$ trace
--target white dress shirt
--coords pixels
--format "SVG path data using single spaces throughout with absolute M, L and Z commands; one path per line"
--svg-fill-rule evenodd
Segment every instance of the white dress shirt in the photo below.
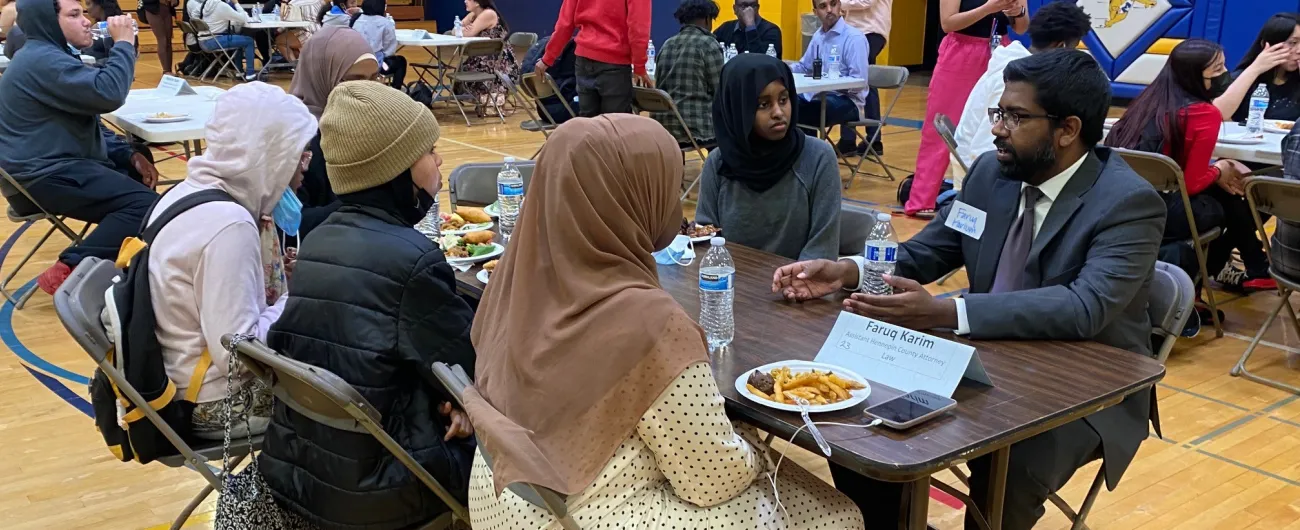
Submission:
M 1037 236 L 1056 199 L 1070 180 L 1082 165 L 1088 156 L 1084 155 L 1072 165 L 1038 186 L 1042 194 L 1034 205 L 1035 216 L 1033 230 L 1034 237 Z M 955 303 L 958 316 L 958 326 L 956 333 L 960 335 L 970 334 L 969 322 L 967 316 L 965 304 L 963 298 L 955 298 Z M 856 291 L 861 290 L 865 272 L 865 259 L 861 256 L 852 256 L 843 258 L 855 262 L 859 270 L 859 278 L 858 285 L 851 290 Z M 1018 204 L 1017 211 L 1022 212 L 1025 206 L 1023 190 L 1030 185 L 1022 183 L 1020 197 Z

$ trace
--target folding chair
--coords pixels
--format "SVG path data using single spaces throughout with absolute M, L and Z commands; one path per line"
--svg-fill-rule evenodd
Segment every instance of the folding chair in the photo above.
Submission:
M 568 512 L 568 508 L 565 496 L 546 487 L 527 483 L 514 483 L 505 488 L 529 503 L 546 510 L 555 517 L 565 530 L 581 530 L 581 528 Z M 462 368 L 458 365 L 449 366 L 437 361 L 433 366 L 433 372 L 450 392 L 460 407 L 464 409 L 463 394 L 472 383 Z M 492 468 L 492 458 L 481 443 L 477 449 L 487 465 Z
M 1155 262 L 1153 279 L 1149 292 L 1148 312 L 1152 325 L 1152 335 L 1162 338 L 1159 348 L 1153 353 L 1159 362 L 1163 365 L 1188 319 L 1194 314 L 1195 288 L 1191 278 L 1181 268 L 1165 262 Z M 1056 493 L 1049 495 L 1048 500 L 1060 510 L 1071 522 L 1071 530 L 1088 530 L 1085 520 L 1105 482 L 1105 470 L 1103 465 L 1098 471 L 1077 513 Z M 960 499 L 970 507 L 972 503 L 969 497 L 940 481 L 934 481 L 932 485 Z M 969 488 L 969 477 L 958 467 L 949 468 L 961 482 Z
M 86 223 L 80 233 L 74 232 L 64 221 L 65 217 L 51 214 L 32 197 L 28 191 L 4 170 L 0 168 L 0 176 L 7 185 L 19 191 L 25 199 L 37 207 L 38 212 L 27 214 L 20 214 L 13 207 L 11 202 L 7 209 L 7 214 L 10 221 L 21 224 L 46 220 L 52 223 L 50 227 L 35 245 L 31 248 L 18 264 L 0 283 L 0 295 L 14 305 L 15 310 L 22 310 L 27 301 L 37 289 L 30 289 L 19 298 L 15 299 L 16 293 L 11 293 L 8 285 L 18 273 L 31 259 L 57 229 L 70 239 L 73 244 L 81 244 L 84 236 L 90 228 L 90 223 Z
M 702 164 L 707 161 L 708 153 L 705 148 L 712 148 L 715 144 L 707 144 L 703 146 L 697 141 L 686 122 L 678 110 L 671 96 L 663 90 L 644 87 L 634 87 L 633 91 L 635 107 L 641 111 L 656 113 L 662 113 L 671 114 L 681 125 L 687 136 L 690 146 L 680 146 L 682 152 L 685 153 L 693 151 L 698 157 Z M 697 177 L 686 189 L 680 197 L 683 201 L 693 188 L 700 183 Z
M 176 518 L 170 528 L 174 530 L 181 528 L 191 514 L 214 490 L 221 488 L 223 478 L 254 450 L 260 448 L 262 436 L 255 437 L 251 447 L 246 438 L 231 439 L 230 452 L 232 458 L 230 470 L 224 470 L 209 464 L 223 459 L 223 446 L 220 440 L 207 442 L 202 446 L 191 447 L 182 436 L 171 428 L 125 378 L 114 357 L 113 346 L 102 324 L 100 315 L 105 306 L 105 292 L 112 284 L 117 272 L 113 262 L 88 256 L 78 266 L 54 295 L 55 312 L 65 328 L 127 400 L 131 402 L 164 435 L 180 454 L 159 458 L 155 461 L 172 468 L 187 467 L 198 473 L 208 482 Z
M 956 141 L 954 132 L 955 128 L 951 121 L 945 114 L 940 113 L 935 116 L 933 124 L 936 130 L 944 141 L 949 151 L 951 156 L 957 163 L 963 172 L 963 175 L 970 172 L 964 161 L 958 155 L 958 145 Z M 957 269 L 947 274 L 937 281 L 937 285 L 942 285 L 961 269 Z M 959 182 L 956 187 L 959 189 Z
M 281 355 L 255 339 L 237 340 L 233 334 L 222 336 L 222 346 L 230 348 L 233 343 L 240 360 L 256 375 L 269 384 L 277 400 L 305 417 L 328 427 L 344 431 L 371 435 L 450 508 L 450 514 L 438 517 L 424 529 L 469 528 L 470 522 L 467 508 L 462 504 L 384 430 L 380 413 L 353 387 L 340 377 L 327 370 Z
M 538 34 L 529 32 L 517 32 L 510 35 L 507 40 L 512 49 L 514 55 L 516 59 L 516 63 L 522 65 L 522 61 L 529 50 L 538 40 Z
M 553 78 L 548 73 L 540 76 L 534 72 L 523 75 L 521 79 L 520 91 L 534 102 L 545 121 L 535 120 L 540 126 L 539 130 L 544 134 L 544 138 L 549 139 L 550 131 L 559 125 L 558 121 L 550 113 L 541 101 L 546 98 L 553 96 L 560 100 L 570 117 L 576 116 L 569 102 L 565 100 Z M 541 147 L 529 158 L 534 160 L 540 152 Z
M 1292 292 L 1300 291 L 1300 279 L 1288 274 L 1282 267 L 1278 267 L 1279 259 L 1274 254 L 1269 237 L 1265 230 L 1265 223 L 1260 216 L 1260 212 L 1275 216 L 1278 223 L 1300 223 L 1300 181 L 1269 177 L 1248 177 L 1245 182 L 1245 192 L 1255 224 L 1271 261 L 1269 272 L 1278 285 L 1279 300 L 1259 329 L 1240 359 L 1232 369 L 1230 374 L 1300 395 L 1300 387 L 1257 375 L 1247 370 L 1245 366 L 1266 332 L 1283 308 L 1287 311 L 1289 324 L 1292 330 L 1300 334 L 1300 325 L 1289 298 Z
M 844 125 L 848 127 L 876 127 L 876 131 L 866 142 L 867 151 L 853 166 L 849 182 L 845 187 L 846 190 L 851 186 L 859 173 L 862 163 L 869 158 L 881 166 L 886 174 L 884 177 L 891 181 L 895 180 L 890 168 L 884 161 L 880 154 L 875 151 L 874 145 L 881 136 L 883 127 L 900 98 L 903 89 L 909 76 L 908 68 L 897 66 L 870 65 L 868 69 L 868 88 L 882 90 L 893 90 L 894 94 L 887 108 L 880 119 L 866 119 L 850 122 Z
M 454 89 L 457 83 L 489 83 L 495 83 L 499 82 L 495 73 L 475 72 L 466 70 L 468 60 L 477 57 L 491 57 L 501 55 L 504 51 L 504 41 L 497 39 L 492 40 L 472 41 L 464 45 L 461 52 L 461 63 L 457 70 L 449 74 L 448 78 L 453 87 L 453 99 L 466 122 L 467 126 L 472 126 L 460 97 L 455 96 Z M 491 105 L 496 111 L 502 123 L 506 123 L 505 117 L 494 99 Z
M 212 64 L 200 75 L 199 80 L 203 83 L 213 67 L 218 67 L 212 78 L 212 83 L 224 73 L 233 78 L 243 78 L 235 66 L 235 57 L 234 52 L 240 52 L 241 50 L 218 45 L 217 47 L 210 49 L 203 46 L 204 39 L 211 39 L 219 36 L 212 32 L 207 23 L 199 19 L 191 19 L 189 23 L 199 40 L 199 46 L 214 58 Z M 254 58 L 245 58 L 246 61 L 250 61 Z
M 1196 226 L 1183 173 L 1179 165 L 1166 155 L 1117 148 L 1112 150 L 1117 154 L 1136 172 L 1147 180 L 1160 193 L 1180 193 L 1191 234 L 1190 243 L 1194 250 L 1200 271 L 1199 275 L 1216 332 L 1216 338 L 1222 337 L 1224 332 L 1220 321 L 1213 291 L 1207 284 L 1212 277 L 1207 271 L 1206 256 L 1209 245 L 1222 234 L 1222 227 L 1205 228 Z
M 503 163 L 467 163 L 455 168 L 448 177 L 449 183 L 449 193 L 453 211 L 458 203 L 462 201 L 477 204 L 487 205 L 497 201 L 498 193 L 496 180 Z M 516 161 L 516 167 L 519 171 L 523 180 L 525 192 L 528 188 L 535 165 L 532 160 Z
M 864 251 L 866 239 L 877 222 L 877 216 L 880 212 L 874 209 L 846 202 L 841 202 L 840 239 L 839 256 L 861 256 Z

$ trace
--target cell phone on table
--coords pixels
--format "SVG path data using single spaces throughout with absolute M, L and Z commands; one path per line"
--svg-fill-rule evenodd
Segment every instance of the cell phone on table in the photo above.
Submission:
M 952 399 L 922 390 L 917 390 L 867 408 L 864 412 L 881 420 L 888 427 L 901 430 L 910 428 L 926 421 L 956 406 L 957 402 Z

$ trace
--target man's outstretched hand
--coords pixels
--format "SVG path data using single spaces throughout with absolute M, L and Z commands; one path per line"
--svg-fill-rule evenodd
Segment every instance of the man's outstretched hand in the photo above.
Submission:
M 865 293 L 855 293 L 843 302 L 845 310 L 862 316 L 913 329 L 928 329 L 941 328 L 956 329 L 958 325 L 956 302 L 950 299 L 937 299 L 916 281 L 892 275 L 882 275 L 884 281 L 894 288 L 896 294 L 888 295 L 873 295 Z

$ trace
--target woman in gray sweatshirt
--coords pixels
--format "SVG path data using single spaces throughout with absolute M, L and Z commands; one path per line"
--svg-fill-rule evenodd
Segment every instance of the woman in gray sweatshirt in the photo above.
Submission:
M 720 227 L 728 241 L 797 260 L 838 258 L 841 184 L 836 157 L 829 143 L 809 139 L 798 128 L 797 106 L 790 103 L 794 95 L 794 79 L 789 67 L 779 60 L 762 54 L 743 54 L 725 64 L 713 109 L 718 146 L 710 155 L 702 170 L 696 222 Z

